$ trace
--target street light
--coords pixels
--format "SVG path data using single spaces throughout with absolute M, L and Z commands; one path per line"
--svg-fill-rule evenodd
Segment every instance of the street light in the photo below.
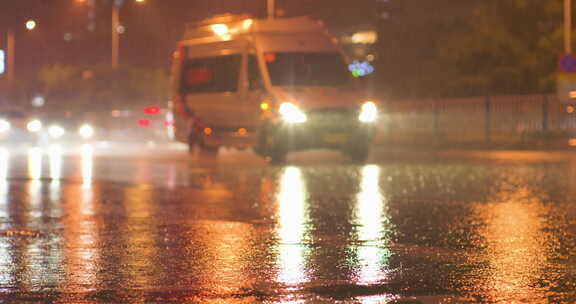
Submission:
M 119 37 L 120 31 L 119 12 L 120 8 L 125 0 L 114 0 L 112 11 L 112 52 L 112 60 L 111 58 L 112 69 L 115 70 L 118 68 L 119 62 Z M 134 0 L 138 3 L 142 3 L 146 1 L 145 0 Z
M 275 15 L 275 0 L 267 0 L 267 7 L 268 15 L 268 19 L 274 19 Z
M 565 54 L 571 54 L 572 52 L 571 37 L 572 17 L 572 0 L 564 0 L 564 48 Z
M 6 71 L 7 73 L 7 78 L 10 83 L 14 82 L 15 75 L 14 77 L 15 71 L 15 35 L 13 29 L 8 29 L 6 39 L 7 53 L 6 51 L 7 67 Z M 33 20 L 28 20 L 26 23 L 26 27 L 28 30 L 32 30 L 36 28 L 37 23 Z
M 35 29 L 37 24 L 36 21 L 32 20 L 28 20 L 26 23 L 26 28 L 29 30 L 33 30 Z

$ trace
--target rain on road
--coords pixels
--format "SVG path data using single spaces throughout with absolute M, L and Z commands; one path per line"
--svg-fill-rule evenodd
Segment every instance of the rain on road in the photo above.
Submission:
M 353 165 L 328 152 L 297 153 L 286 166 L 270 166 L 248 152 L 225 151 L 218 159 L 189 156 L 181 149 L 121 149 L 120 153 L 104 146 L 81 146 L 72 148 L 0 149 L 0 303 L 435 303 L 574 303 L 576 299 L 576 214 L 575 209 L 576 159 L 568 151 L 560 156 L 553 153 L 494 154 L 491 159 L 450 155 L 419 157 L 377 149 L 368 165 Z

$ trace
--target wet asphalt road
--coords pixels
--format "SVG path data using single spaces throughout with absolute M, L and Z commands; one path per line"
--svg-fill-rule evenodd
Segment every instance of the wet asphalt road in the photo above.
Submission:
M 375 150 L 368 165 L 353 165 L 331 152 L 299 153 L 290 157 L 290 166 L 270 166 L 249 152 L 224 151 L 219 158 L 188 156 L 184 150 L 164 147 L 114 147 L 101 145 L 23 149 L 0 148 L 0 303 L 572 303 L 576 302 L 576 153 L 520 152 L 423 154 Z

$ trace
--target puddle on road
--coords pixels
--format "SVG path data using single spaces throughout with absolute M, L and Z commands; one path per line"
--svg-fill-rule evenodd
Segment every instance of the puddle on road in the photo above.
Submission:
M 576 180 L 576 165 L 572 163 L 538 163 L 522 164 L 455 162 L 433 163 L 393 163 L 361 166 L 341 165 L 246 168 L 232 172 L 222 168 L 195 170 L 168 162 L 161 166 L 140 160 L 128 165 L 131 183 L 116 183 L 105 180 L 111 172 L 117 172 L 116 163 L 95 159 L 94 151 L 86 147 L 80 155 L 69 157 L 56 149 L 46 153 L 32 149 L 24 161 L 6 150 L 0 150 L 0 298 L 37 297 L 65 303 L 99 301 L 136 303 L 148 300 L 171 303 L 200 302 L 248 303 L 252 301 L 271 303 L 313 303 L 317 301 L 351 303 L 449 303 L 575 302 L 576 209 L 573 205 Z

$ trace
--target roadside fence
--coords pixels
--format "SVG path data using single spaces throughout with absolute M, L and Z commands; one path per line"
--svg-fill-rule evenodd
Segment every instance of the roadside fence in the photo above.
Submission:
M 383 103 L 383 114 L 380 120 L 378 142 L 383 143 L 413 145 L 460 146 L 464 145 L 501 146 L 566 146 L 570 144 L 570 134 L 576 133 L 576 107 L 559 101 L 555 95 L 523 95 L 521 96 L 491 96 L 472 98 L 413 100 L 388 100 Z

